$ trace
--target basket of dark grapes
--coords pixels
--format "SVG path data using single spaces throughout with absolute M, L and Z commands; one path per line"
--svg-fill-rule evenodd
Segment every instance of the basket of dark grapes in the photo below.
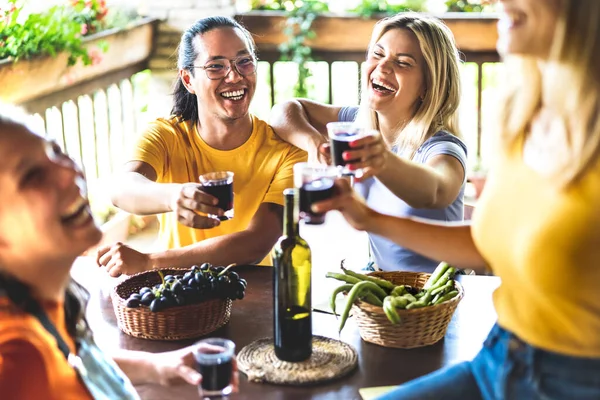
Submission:
M 232 265 L 226 268 L 205 263 L 200 266 L 194 265 L 190 269 L 180 268 L 172 268 L 142 272 L 131 276 L 116 286 L 111 293 L 112 302 L 119 328 L 125 333 L 135 337 L 159 340 L 178 340 L 199 337 L 210 333 L 224 325 L 230 320 L 232 301 L 242 299 L 245 293 L 247 282 L 231 269 Z

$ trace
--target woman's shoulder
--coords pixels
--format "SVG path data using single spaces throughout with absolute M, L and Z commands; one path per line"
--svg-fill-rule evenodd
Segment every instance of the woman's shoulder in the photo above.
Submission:
M 425 149 L 430 147 L 438 143 L 446 142 L 453 143 L 461 147 L 466 155 L 467 151 L 467 147 L 464 141 L 455 135 L 448 131 L 440 130 L 435 133 L 429 138 L 421 145 L 421 149 Z
M 11 340 L 16 337 L 22 339 L 32 337 L 35 331 L 35 319 L 30 314 L 26 313 L 5 297 L 0 297 L 0 346 L 4 343 Z

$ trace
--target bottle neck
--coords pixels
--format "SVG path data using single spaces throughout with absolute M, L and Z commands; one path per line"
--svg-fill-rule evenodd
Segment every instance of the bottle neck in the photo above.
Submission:
M 285 198 L 284 216 L 283 231 L 283 235 L 289 237 L 298 236 L 299 231 L 298 214 L 298 210 L 296 196 L 291 194 L 286 193 Z

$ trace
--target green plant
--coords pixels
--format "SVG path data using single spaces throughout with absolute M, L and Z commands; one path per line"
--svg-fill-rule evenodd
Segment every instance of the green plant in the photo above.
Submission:
M 308 89 L 306 82 L 311 73 L 308 67 L 308 62 L 313 60 L 311 47 L 307 45 L 307 41 L 315 37 L 315 32 L 311 29 L 314 19 L 321 13 L 328 11 L 328 6 L 325 2 L 317 0 L 298 0 L 294 2 L 285 2 L 292 5 L 288 7 L 288 13 L 284 32 L 289 40 L 278 47 L 282 54 L 282 60 L 294 61 L 298 66 L 298 79 L 294 89 L 294 93 L 295 97 L 307 97 L 308 93 Z
M 427 0 L 404 0 L 393 2 L 382 0 L 362 0 L 358 6 L 350 10 L 349 11 L 365 18 L 369 18 L 376 14 L 380 14 L 391 15 L 400 12 L 411 11 L 420 12 L 426 10 L 425 4 Z
M 448 0 L 445 2 L 448 12 L 479 12 L 494 11 L 495 9 L 494 5 L 488 0 Z
M 42 12 L 30 14 L 26 16 L 21 15 L 25 0 L 8 0 L 8 8 L 4 10 L 0 9 L 0 59 L 12 58 L 16 61 L 22 58 L 31 58 L 35 56 L 49 55 L 54 56 L 60 52 L 65 52 L 69 54 L 68 65 L 73 65 L 80 60 L 85 65 L 93 64 L 99 60 L 98 50 L 88 52 L 83 42 L 84 37 L 113 26 L 107 17 L 108 11 L 104 0 L 69 0 L 69 4 L 53 6 Z M 106 43 L 102 42 L 98 44 L 99 51 L 106 51 Z

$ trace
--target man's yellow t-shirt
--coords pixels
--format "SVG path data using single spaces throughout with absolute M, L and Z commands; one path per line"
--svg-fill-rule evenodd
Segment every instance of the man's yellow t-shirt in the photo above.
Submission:
M 253 129 L 250 138 L 238 148 L 225 151 L 212 148 L 199 135 L 196 124 L 189 121 L 182 121 L 174 116 L 169 119 L 159 119 L 153 122 L 139 139 L 133 155 L 132 160 L 142 161 L 152 166 L 157 174 L 157 183 L 176 183 L 199 182 L 199 176 L 204 173 L 218 171 L 232 171 L 234 175 L 233 189 L 234 193 L 234 218 L 210 229 L 193 229 L 178 223 L 176 215 L 171 212 L 159 215 L 160 227 L 159 239 L 165 248 L 176 248 L 186 246 L 210 238 L 245 230 L 261 204 L 265 202 L 283 205 L 283 189 L 293 186 L 293 164 L 306 160 L 306 153 L 280 139 L 266 122 L 252 116 Z M 271 265 L 270 255 L 260 263 Z
M 482 196 L 478 202 L 473 221 L 473 236 L 476 244 L 496 275 L 501 276 L 502 282 L 494 294 L 494 302 L 498 315 L 498 323 L 533 346 L 571 356 L 600 357 L 600 165 L 599 161 L 578 183 L 564 190 L 558 187 L 552 178 L 540 175 L 523 162 L 520 144 L 509 154 L 504 154 L 489 176 Z

